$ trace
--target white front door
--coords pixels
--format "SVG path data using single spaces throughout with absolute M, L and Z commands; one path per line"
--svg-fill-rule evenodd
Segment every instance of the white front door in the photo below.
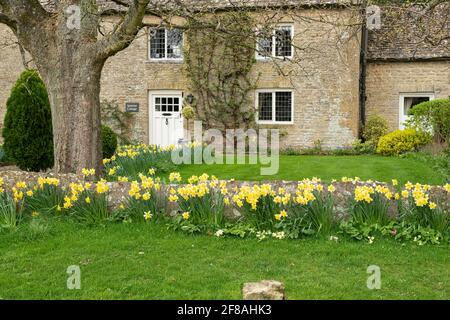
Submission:
M 183 119 L 181 114 L 183 98 L 181 92 L 169 91 L 162 91 L 158 92 L 150 92 L 150 103 L 149 103 L 151 110 L 151 123 L 150 123 L 152 132 L 151 143 L 162 147 L 166 147 L 172 145 L 177 145 L 181 143 L 183 138 Z

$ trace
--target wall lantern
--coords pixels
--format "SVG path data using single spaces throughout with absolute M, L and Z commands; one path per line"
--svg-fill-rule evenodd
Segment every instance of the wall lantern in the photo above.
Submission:
M 194 100 L 194 96 L 192 94 L 188 94 L 186 97 L 186 102 L 190 105 L 192 104 Z

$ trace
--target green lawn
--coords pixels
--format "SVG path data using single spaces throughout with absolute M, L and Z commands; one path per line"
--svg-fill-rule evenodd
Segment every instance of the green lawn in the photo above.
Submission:
M 276 279 L 285 282 L 288 299 L 446 299 L 450 296 L 449 245 L 419 247 L 415 245 L 382 241 L 372 244 L 343 241 L 336 243 L 323 239 L 288 241 L 266 241 L 260 243 L 256 240 L 222 239 L 204 236 L 191 236 L 166 230 L 165 226 L 138 224 L 109 224 L 104 227 L 87 227 L 67 222 L 50 222 L 50 230 L 39 239 L 31 240 L 27 239 L 28 230 L 24 229 L 11 234 L 0 234 L 0 298 L 7 299 L 184 299 L 240 299 L 243 282 L 267 279 Z M 81 290 L 67 290 L 66 285 L 67 277 L 66 270 L 69 265 L 79 265 L 81 269 Z M 369 290 L 366 286 L 368 265 L 377 265 L 381 268 L 382 290 Z
M 444 181 L 443 177 L 435 170 L 422 161 L 407 158 L 372 156 L 280 156 L 280 168 L 278 174 L 271 176 L 262 176 L 260 173 L 260 165 L 185 165 L 180 168 L 180 172 L 183 177 L 205 173 L 216 175 L 219 179 L 230 179 L 258 181 L 265 180 L 299 180 L 306 178 L 318 177 L 326 181 L 330 181 L 333 179 L 339 179 L 344 176 L 351 177 L 357 176 L 365 180 L 370 179 L 381 181 L 389 181 L 395 178 L 402 182 L 408 182 L 406 181 L 434 184 L 442 184 Z

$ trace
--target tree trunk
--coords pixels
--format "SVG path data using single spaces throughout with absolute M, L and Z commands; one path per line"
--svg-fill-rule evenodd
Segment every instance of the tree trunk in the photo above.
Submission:
M 96 174 L 100 174 L 102 167 L 101 125 L 100 94 L 100 79 L 103 62 L 90 59 L 81 54 L 79 59 L 65 59 L 58 65 L 42 74 L 48 89 L 52 115 L 54 147 L 54 171 L 60 173 L 80 173 L 83 168 L 96 168 Z
M 109 57 L 128 47 L 142 26 L 142 22 L 149 0 L 138 0 L 130 2 L 129 8 L 123 18 L 113 27 L 113 31 L 99 39 L 99 32 L 101 24 L 101 15 L 95 0 L 62 0 L 54 1 L 55 9 L 50 12 L 45 10 L 37 0 L 0 0 L 0 22 L 9 26 L 17 37 L 21 45 L 31 54 L 39 72 L 47 87 L 52 113 L 54 149 L 54 171 L 58 173 L 80 173 L 83 168 L 96 169 L 97 176 L 101 174 L 102 164 L 100 90 L 101 72 L 105 62 Z

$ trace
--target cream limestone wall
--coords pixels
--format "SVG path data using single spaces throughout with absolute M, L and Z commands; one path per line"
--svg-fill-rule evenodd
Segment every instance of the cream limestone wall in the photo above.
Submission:
M 350 145 L 357 138 L 359 118 L 359 97 L 358 93 L 359 75 L 359 35 L 350 31 L 337 30 L 335 25 L 318 22 L 323 15 L 330 19 L 347 19 L 347 13 L 342 10 L 325 9 L 299 11 L 281 18 L 279 22 L 292 23 L 294 27 L 294 41 L 298 49 L 294 61 L 257 61 L 252 75 L 259 78 L 258 87 L 262 89 L 294 89 L 294 124 L 271 126 L 280 128 L 285 135 L 282 140 L 282 146 L 310 147 L 319 139 L 325 148 L 336 148 Z M 101 100 L 116 101 L 124 111 L 126 102 L 138 102 L 141 110 L 132 117 L 132 138 L 147 143 L 152 141 L 149 125 L 149 107 L 148 96 L 150 90 L 179 90 L 189 94 L 189 85 L 182 62 L 156 62 L 148 60 L 148 37 L 147 30 L 142 30 L 129 48 L 110 58 L 105 65 L 101 85 Z M 0 115 L 3 119 L 6 101 L 10 90 L 23 68 L 18 48 L 13 46 L 0 51 Z M 12 35 L 7 29 L 0 25 L 0 38 Z M 158 22 L 152 17 L 145 17 L 147 23 Z M 179 18 L 174 24 L 182 23 Z M 377 71 L 372 66 L 369 70 Z M 110 18 L 112 23 L 116 18 Z M 433 69 L 429 72 L 438 72 Z
M 294 89 L 294 124 L 270 126 L 280 128 L 286 135 L 282 141 L 282 146 L 310 147 L 319 139 L 326 148 L 335 148 L 349 145 L 357 138 L 359 111 L 358 91 L 359 75 L 359 37 L 349 34 L 347 39 L 340 39 L 342 32 L 329 24 L 314 22 L 305 22 L 297 17 L 299 16 L 319 19 L 323 13 L 340 20 L 346 14 L 343 10 L 306 10 L 298 14 L 284 17 L 277 22 L 290 23 L 294 26 L 294 41 L 298 49 L 298 56 L 292 61 L 258 61 L 253 71 L 253 75 L 259 78 L 258 87 L 262 89 Z M 123 109 L 126 102 L 139 102 L 141 108 L 139 113 L 135 115 L 133 136 L 147 143 L 152 141 L 149 125 L 149 114 L 148 91 L 153 90 L 179 90 L 189 94 L 189 86 L 183 63 L 148 61 L 148 36 L 146 30 L 142 30 L 130 47 L 108 60 L 103 73 L 102 82 L 102 98 L 117 101 Z M 147 17 L 147 22 L 156 24 L 155 18 Z M 340 40 L 345 43 L 340 46 L 335 45 Z M 182 23 L 180 20 L 174 23 Z
M 19 47 L 16 43 L 17 40 L 11 30 L 7 26 L 0 24 L 0 141 L 1 139 L 1 129 L 3 126 L 3 121 L 6 110 L 6 103 L 11 91 L 21 72 L 25 70 L 21 57 Z
M 400 94 L 409 93 L 434 93 L 435 98 L 448 98 L 450 95 L 450 61 L 429 61 L 427 62 L 372 62 L 368 64 L 366 85 L 367 93 L 366 108 L 368 116 L 375 114 L 383 116 L 388 122 L 390 130 L 394 130 L 399 128 L 399 100 Z

